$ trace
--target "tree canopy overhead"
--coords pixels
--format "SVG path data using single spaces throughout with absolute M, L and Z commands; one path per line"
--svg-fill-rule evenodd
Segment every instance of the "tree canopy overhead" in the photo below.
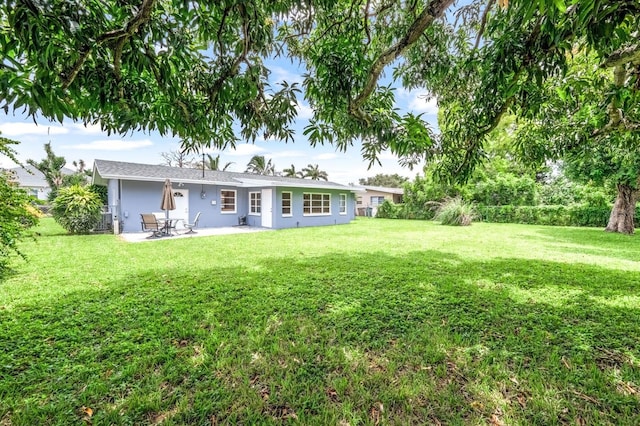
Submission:
M 305 133 L 312 144 L 332 142 L 341 150 L 360 139 L 363 157 L 374 163 L 382 150 L 389 149 L 409 165 L 425 158 L 437 158 L 441 170 L 464 179 L 483 155 L 483 140 L 507 111 L 525 116 L 540 109 L 542 101 L 532 95 L 544 79 L 565 73 L 567 59 L 576 48 L 591 49 L 605 67 L 627 72 L 637 67 L 640 57 L 637 35 L 640 6 L 637 0 L 604 1 L 596 0 L 475 0 L 461 5 L 451 0 L 389 0 L 377 2 L 366 0 L 286 0 L 275 2 L 263 0 L 208 2 L 177 0 L 106 0 L 101 2 L 8 0 L 0 7 L 0 48 L 4 58 L 0 67 L 0 107 L 25 108 L 28 114 L 60 120 L 64 117 L 99 124 L 107 131 L 159 130 L 163 134 L 176 134 L 184 140 L 184 148 L 195 149 L 204 146 L 222 148 L 236 140 L 232 125 L 237 122 L 243 138 L 251 140 L 262 134 L 283 141 L 292 140 L 297 99 L 302 93 L 294 83 L 270 87 L 265 59 L 278 55 L 301 61 L 308 71 L 303 80 L 304 96 L 315 112 Z M 421 87 L 437 98 L 441 108 L 446 109 L 438 137 L 419 116 L 394 110 L 394 90 L 380 82 L 385 72 L 409 88 Z M 637 82 L 637 72 L 625 74 Z M 623 90 L 638 89 L 634 82 Z

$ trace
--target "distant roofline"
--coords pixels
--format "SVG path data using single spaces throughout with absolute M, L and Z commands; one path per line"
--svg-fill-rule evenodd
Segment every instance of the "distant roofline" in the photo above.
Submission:
M 369 191 L 384 192 L 393 194 L 404 195 L 404 189 L 402 188 L 387 187 L 377 186 L 361 185 L 357 185 L 359 186 L 354 186 L 355 190 L 361 192 L 366 192 L 368 189 Z

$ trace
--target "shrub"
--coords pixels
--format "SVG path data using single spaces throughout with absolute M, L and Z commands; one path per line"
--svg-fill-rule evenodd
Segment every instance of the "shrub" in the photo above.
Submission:
M 533 224 L 543 225 L 572 226 L 602 227 L 606 226 L 611 212 L 611 206 L 595 207 L 583 204 L 582 205 L 562 206 L 483 206 L 478 208 L 480 219 L 486 222 Z M 636 210 L 636 216 L 635 220 L 636 226 L 640 226 L 640 206 Z
M 0 211 L 0 276 L 6 272 L 10 253 L 16 253 L 22 256 L 17 246 L 18 241 L 25 236 L 28 229 L 37 224 L 38 218 L 34 208 L 29 204 L 30 198 L 24 190 L 18 188 L 15 184 L 11 183 L 7 174 L 0 172 Z
M 71 233 L 77 234 L 90 232 L 99 222 L 101 218 L 102 202 L 99 195 L 90 190 L 89 188 L 78 185 L 71 186 L 59 189 L 57 197 L 53 201 L 51 210 L 54 218 L 61 226 Z
M 397 219 L 403 217 L 402 210 L 402 204 L 395 204 L 388 200 L 386 200 L 378 207 L 376 215 L 377 218 L 382 218 Z
M 414 219 L 429 219 L 433 218 L 433 211 L 430 207 L 432 203 L 441 201 L 449 197 L 461 196 L 463 188 L 459 186 L 454 186 L 435 182 L 431 176 L 421 177 L 417 175 L 414 181 L 405 183 L 404 188 L 402 214 L 405 218 Z
M 437 207 L 434 219 L 441 222 L 443 225 L 466 226 L 470 225 L 476 216 L 475 209 L 473 205 L 464 201 L 461 197 L 446 198 L 443 202 L 437 203 Z
M 106 186 L 96 185 L 91 184 L 93 185 L 89 185 L 89 189 L 100 197 L 101 202 L 103 206 L 108 204 L 108 190 Z
M 613 200 L 613 195 L 611 191 L 601 186 L 597 186 L 570 181 L 564 177 L 559 177 L 548 182 L 538 184 L 538 191 L 540 204 L 545 205 L 561 205 L 584 204 L 594 207 L 604 207 L 610 205 Z
M 537 205 L 537 193 L 535 181 L 531 177 L 527 176 L 519 177 L 509 173 L 497 175 L 495 178 L 477 183 L 471 190 L 471 200 L 482 205 L 489 205 L 493 206 L 500 205 Z

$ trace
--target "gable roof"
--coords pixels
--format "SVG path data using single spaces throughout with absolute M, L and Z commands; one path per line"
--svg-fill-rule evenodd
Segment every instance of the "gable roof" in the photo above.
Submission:
M 138 181 L 162 182 L 167 178 L 176 183 L 188 183 L 243 187 L 271 186 L 276 187 L 295 187 L 319 189 L 337 189 L 355 192 L 355 188 L 333 182 L 319 181 L 278 176 L 268 176 L 255 174 L 221 171 L 205 170 L 203 178 L 203 169 L 173 167 L 169 166 L 134 163 L 95 159 L 94 164 L 93 184 L 106 185 L 108 179 L 116 179 Z
M 16 167 L 9 169 L 15 179 L 18 183 L 20 187 L 46 188 L 50 187 L 45 178 L 43 173 L 31 165 L 24 165 L 24 167 Z M 73 170 L 63 167 L 60 172 L 64 175 L 69 175 L 74 173 Z

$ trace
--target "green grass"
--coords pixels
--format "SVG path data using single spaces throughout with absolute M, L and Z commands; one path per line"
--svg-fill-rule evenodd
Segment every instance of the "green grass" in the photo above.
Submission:
M 446 227 L 429 222 L 371 219 L 349 225 L 201 238 L 167 240 L 130 244 L 110 235 L 67 236 L 50 220 L 43 221 L 38 240 L 22 244 L 30 262 L 15 261 L 16 271 L 0 283 L 0 425 L 133 424 L 459 424 L 525 425 L 534 424 L 638 424 L 640 401 L 640 239 L 605 233 L 601 230 L 479 223 L 466 227 Z

